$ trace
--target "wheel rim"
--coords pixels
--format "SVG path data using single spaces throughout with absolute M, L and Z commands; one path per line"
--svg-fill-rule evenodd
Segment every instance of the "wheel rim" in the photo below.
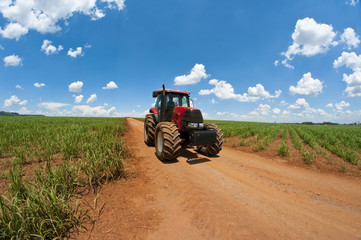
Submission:
M 158 153 L 162 153 L 163 149 L 163 138 L 162 133 L 163 132 L 159 131 L 157 137 L 157 147 Z

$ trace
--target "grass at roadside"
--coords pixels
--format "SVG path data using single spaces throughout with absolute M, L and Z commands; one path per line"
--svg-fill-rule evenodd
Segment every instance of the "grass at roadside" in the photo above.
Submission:
M 83 189 L 95 189 L 104 182 L 118 179 L 124 176 L 123 160 L 128 154 L 126 146 L 120 139 L 126 128 L 125 120 L 112 118 L 77 118 L 1 117 L 0 122 L 0 155 L 2 176 L 7 182 L 7 191 L 2 193 L 0 200 L 0 239 L 32 239 L 37 238 L 44 239 L 57 238 L 61 239 L 68 236 L 69 232 L 80 228 L 85 220 L 91 221 L 88 213 L 82 206 L 79 195 Z
M 256 152 L 264 151 L 271 142 L 275 140 L 281 128 L 282 141 L 276 150 L 278 155 L 282 157 L 290 156 L 289 147 L 286 142 L 288 138 L 292 139 L 294 147 L 300 151 L 300 154 L 306 164 L 309 165 L 315 162 L 317 155 L 326 159 L 331 159 L 333 154 L 337 156 L 348 164 L 356 165 L 361 169 L 360 163 L 361 155 L 361 126 L 351 126 L 345 125 L 327 126 L 296 124 L 265 123 L 247 122 L 210 120 L 206 122 L 211 122 L 217 124 L 222 130 L 224 137 L 240 137 L 240 145 L 248 145 Z M 287 128 L 289 132 L 287 135 Z

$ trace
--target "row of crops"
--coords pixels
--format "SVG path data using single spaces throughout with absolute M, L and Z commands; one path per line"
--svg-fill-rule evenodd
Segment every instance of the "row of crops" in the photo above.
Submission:
M 310 164 L 314 161 L 315 155 L 319 155 L 325 158 L 329 158 L 333 154 L 350 163 L 355 165 L 359 164 L 361 156 L 361 126 L 353 125 L 336 125 L 328 126 L 312 125 L 290 124 L 262 123 L 248 122 L 223 121 L 210 121 L 220 126 L 225 137 L 231 137 L 238 136 L 240 139 L 239 145 L 249 145 L 253 146 L 253 151 L 262 151 L 279 136 L 282 140 L 277 149 L 277 154 L 283 157 L 289 155 L 289 145 L 286 140 L 290 138 L 294 147 L 299 150 L 306 164 Z
M 84 221 L 92 221 L 88 214 L 89 206 L 86 211 L 79 202 L 81 192 L 93 190 L 98 186 L 107 181 L 118 179 L 124 175 L 123 160 L 127 155 L 127 149 L 125 145 L 120 139 L 126 128 L 125 120 L 112 118 L 67 118 L 31 117 L 0 117 L 0 178 L 1 184 L 7 182 L 7 190 L 1 193 L 0 200 L 0 239 L 61 239 L 68 236 L 70 230 L 81 227 Z

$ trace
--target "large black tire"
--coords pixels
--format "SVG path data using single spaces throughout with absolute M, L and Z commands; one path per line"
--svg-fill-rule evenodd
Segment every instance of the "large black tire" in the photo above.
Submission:
M 181 140 L 177 125 L 171 122 L 162 122 L 157 125 L 156 129 L 155 142 L 156 154 L 158 158 L 162 161 L 167 161 L 176 159 L 179 155 L 181 150 Z
M 144 125 L 144 142 L 149 146 L 154 146 L 155 142 L 155 137 L 156 123 L 155 116 L 152 114 L 147 114 L 145 118 Z
M 223 135 L 220 128 L 216 125 L 211 123 L 204 123 L 204 129 L 207 130 L 215 130 L 217 134 L 216 141 L 216 142 L 210 145 L 198 146 L 197 149 L 198 152 L 207 156 L 211 156 L 209 157 L 215 156 L 222 150 L 223 142 Z

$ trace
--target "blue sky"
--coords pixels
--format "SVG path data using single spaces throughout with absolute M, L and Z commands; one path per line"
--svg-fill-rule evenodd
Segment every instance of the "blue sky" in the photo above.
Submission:
M 152 91 L 160 88 L 163 82 L 167 88 L 190 91 L 197 108 L 201 109 L 206 119 L 226 119 L 230 120 L 279 122 L 328 121 L 346 123 L 361 121 L 361 6 L 358 0 L 292 1 L 242 1 L 234 0 L 220 1 L 198 0 L 194 1 L 174 0 L 143 1 L 125 0 L 30 1 L 24 0 L 5 0 L 0 3 L 0 111 L 15 111 L 26 114 L 43 114 L 51 116 L 143 116 L 153 103 Z

